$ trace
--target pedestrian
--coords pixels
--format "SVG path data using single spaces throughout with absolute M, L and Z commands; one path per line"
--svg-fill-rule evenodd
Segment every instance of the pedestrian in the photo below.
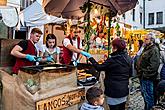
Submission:
M 79 61 L 79 55 L 82 54 L 86 56 L 87 53 L 84 51 L 83 52 L 82 46 L 82 42 L 79 36 L 78 35 L 80 31 L 79 31 L 77 26 L 73 25 L 70 27 L 70 34 L 66 37 L 64 38 L 63 43 L 63 54 L 61 58 L 61 61 L 59 61 L 63 64 L 66 64 L 77 65 L 77 64 Z
M 43 33 L 42 32 L 39 28 L 33 28 L 31 31 L 30 35 L 30 39 L 27 40 L 23 40 L 21 41 L 16 45 L 15 46 L 11 51 L 11 55 L 15 56 L 16 57 L 16 61 L 14 67 L 12 68 L 13 74 L 18 74 L 18 71 L 21 67 L 26 66 L 31 66 L 36 64 L 35 62 L 39 60 L 37 59 L 36 58 L 37 54 L 37 50 L 34 44 L 38 42 L 40 38 Z
M 138 40 L 138 49 L 139 49 L 135 56 L 133 58 L 133 64 L 132 62 L 133 66 L 133 77 L 137 77 L 137 66 L 136 68 L 137 62 L 143 50 L 145 45 L 143 41 L 144 40 Z
M 154 44 L 155 38 L 154 34 L 150 33 L 146 35 L 144 39 L 145 46 L 139 59 L 137 62 L 137 66 L 138 74 L 140 80 L 141 92 L 144 99 L 145 105 L 145 110 L 150 110 L 156 103 L 156 95 L 155 93 L 157 82 L 158 69 L 160 61 L 160 56 L 158 47 Z
M 163 41 L 164 40 L 160 40 L 159 48 L 160 50 L 160 63 L 158 71 L 158 79 L 163 80 L 165 80 L 165 45 Z
M 125 106 L 129 92 L 129 87 L 128 89 L 129 82 L 129 78 L 132 72 L 131 63 L 131 58 L 128 54 L 126 50 L 126 45 L 125 41 L 119 38 L 115 38 L 112 42 L 112 50 L 113 52 L 111 53 L 109 58 L 105 60 L 106 61 L 99 65 L 91 55 L 87 55 L 87 58 L 89 58 L 89 60 L 96 69 L 96 70 L 101 71 L 105 71 L 105 77 L 104 82 L 105 90 L 104 92 L 107 97 L 107 103 L 109 106 L 110 110 L 125 110 Z
M 88 89 L 86 93 L 86 98 L 87 102 L 84 102 L 80 108 L 80 110 L 104 110 L 104 108 L 102 106 L 104 102 L 104 97 L 103 90 L 97 87 L 92 87 Z
M 59 63 L 59 59 L 60 49 L 57 45 L 57 40 L 55 35 L 53 34 L 48 34 L 46 38 L 46 44 L 42 46 L 42 50 L 41 48 L 39 56 L 43 57 L 42 58 L 42 64 L 45 63 L 52 63 L 50 62 L 55 63 Z

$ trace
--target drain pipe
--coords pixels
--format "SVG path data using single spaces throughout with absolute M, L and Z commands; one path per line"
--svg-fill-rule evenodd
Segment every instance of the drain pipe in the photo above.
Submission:
M 143 0 L 143 28 L 145 29 L 146 28 L 145 25 L 145 7 L 146 9 L 145 4 L 146 4 L 145 0 Z

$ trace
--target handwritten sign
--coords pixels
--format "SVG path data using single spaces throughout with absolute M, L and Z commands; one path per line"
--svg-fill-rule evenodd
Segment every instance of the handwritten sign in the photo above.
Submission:
M 35 110 L 56 110 L 63 109 L 76 104 L 80 102 L 85 99 L 85 89 L 83 88 L 81 88 L 79 89 L 65 93 L 55 96 L 48 98 L 47 99 L 36 102 L 36 107 L 37 109 Z

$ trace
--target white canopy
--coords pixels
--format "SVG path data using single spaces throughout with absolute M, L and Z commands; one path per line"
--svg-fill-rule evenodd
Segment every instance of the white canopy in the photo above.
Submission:
M 60 18 L 54 16 L 50 16 L 44 12 L 43 8 L 42 8 L 41 4 L 36 1 L 35 2 L 26 8 L 22 11 L 21 11 L 19 16 L 20 16 L 21 23 L 24 25 L 25 22 L 25 26 L 40 26 L 45 24 L 52 23 L 60 24 L 66 21 L 66 19 Z

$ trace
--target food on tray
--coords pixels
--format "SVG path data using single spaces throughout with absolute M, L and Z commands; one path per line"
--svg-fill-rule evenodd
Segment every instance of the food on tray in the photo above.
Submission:
M 82 73 L 78 73 L 78 75 L 86 75 L 86 73 L 84 72 Z
M 43 70 L 55 69 L 58 67 L 44 67 Z

